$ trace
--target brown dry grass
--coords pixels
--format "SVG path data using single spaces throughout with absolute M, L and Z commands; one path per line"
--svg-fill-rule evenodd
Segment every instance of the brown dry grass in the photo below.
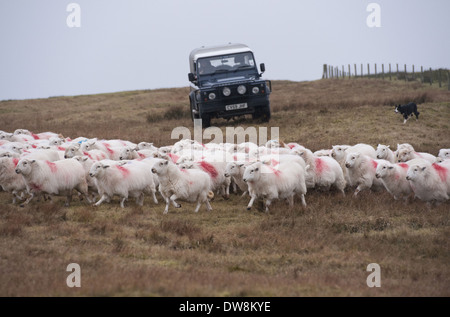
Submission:
M 307 196 L 308 209 L 297 207 L 289 212 L 283 202 L 275 202 L 269 215 L 256 209 L 250 212 L 243 210 L 248 200 L 233 196 L 228 202 L 217 197 L 212 203 L 213 211 L 208 214 L 203 206 L 197 214 L 193 213 L 194 205 L 186 203 L 163 216 L 163 204 L 154 205 L 148 197 L 143 207 L 137 207 L 131 200 L 123 210 L 118 207 L 118 200 L 95 209 L 75 199 L 70 208 L 64 208 L 62 200 L 55 199 L 55 203 L 35 202 L 25 208 L 11 205 L 9 196 L 0 192 L 0 296 L 386 296 L 450 296 L 449 266 L 450 202 L 431 207 L 419 201 L 408 204 L 395 201 L 385 192 L 364 192 L 356 199 L 333 192 L 310 191 Z M 333 144 L 366 142 L 375 146 L 379 143 L 395 144 L 406 142 L 413 144 L 419 150 L 436 154 L 439 148 L 450 147 L 450 92 L 417 84 L 376 80 L 323 80 L 314 82 L 273 82 L 273 118 L 268 126 L 279 126 L 282 140 L 299 142 L 314 150 L 328 148 Z M 190 119 L 179 114 L 179 106 L 188 109 L 187 97 L 188 87 L 150 91 L 123 92 L 111 94 L 0 102 L 1 130 L 12 131 L 17 128 L 26 128 L 35 132 L 54 131 L 73 138 L 79 136 L 154 142 L 158 145 L 171 144 L 170 133 L 174 126 L 192 126 Z M 393 113 L 393 104 L 412 100 L 419 101 L 420 120 L 402 125 L 401 117 Z M 82 288 L 74 289 L 66 287 L 67 265 L 73 262 L 81 265 Z M 374 262 L 381 265 L 382 287 L 374 289 L 366 287 L 367 265 Z M 245 127 L 262 125 L 247 119 L 239 119 L 235 124 Z M 215 120 L 222 129 L 231 124 L 223 120 Z M 148 120 L 149 116 L 159 116 L 160 120 Z M 171 119 L 167 113 L 174 113 L 177 118 Z

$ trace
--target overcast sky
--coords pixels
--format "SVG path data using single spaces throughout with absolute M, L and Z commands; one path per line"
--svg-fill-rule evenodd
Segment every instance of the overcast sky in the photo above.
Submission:
M 213 45 L 231 42 L 248 44 L 255 52 L 256 63 L 266 63 L 265 78 L 274 80 L 283 79 L 298 81 L 319 79 L 322 75 L 322 64 L 327 63 L 333 65 L 361 64 L 388 63 L 429 68 L 450 67 L 450 0 L 380 0 L 376 1 L 354 0 L 339 1 L 333 0 L 306 1 L 292 0 L 80 0 L 0 0 L 0 100 L 12 99 L 44 98 L 53 96 L 88 94 L 132 90 L 188 86 L 188 56 L 191 50 L 202 45 Z M 80 6 L 80 27 L 69 27 L 67 23 L 67 7 L 71 2 Z M 379 3 L 381 27 L 368 27 L 367 22 L 369 3 Z

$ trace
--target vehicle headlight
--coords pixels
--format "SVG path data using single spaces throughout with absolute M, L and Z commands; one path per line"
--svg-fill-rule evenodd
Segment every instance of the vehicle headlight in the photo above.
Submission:
M 246 91 L 246 87 L 243 85 L 239 85 L 237 89 L 238 93 L 242 95 L 243 93 L 244 95 Z
M 208 96 L 210 100 L 214 100 L 216 98 L 216 94 L 213 92 L 211 92 Z
M 252 93 L 255 94 L 259 93 L 259 88 L 255 86 L 255 87 L 252 88 Z
M 230 88 L 226 87 L 223 89 L 223 95 L 228 97 L 231 93 L 231 92 Z

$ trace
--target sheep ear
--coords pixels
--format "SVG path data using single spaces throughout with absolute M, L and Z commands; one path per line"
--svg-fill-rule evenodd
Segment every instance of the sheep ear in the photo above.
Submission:
M 30 163 L 32 163 L 32 164 L 36 162 L 36 160 L 31 160 Z
M 167 159 L 164 164 L 167 165 L 168 165 L 169 161 Z
M 387 145 L 387 148 L 390 148 L 390 145 Z
M 423 167 L 422 170 L 423 171 L 427 168 L 425 167 Z
M 393 166 L 389 166 L 388 169 L 393 169 L 394 167 Z
M 86 156 L 87 157 L 82 157 L 82 161 L 87 161 L 88 157 Z
M 246 163 L 242 163 L 237 165 L 240 167 L 243 167 L 245 164 Z
M 259 169 L 260 168 L 256 168 L 255 171 L 258 171 Z
M 110 166 L 109 165 L 105 165 L 104 164 L 103 169 L 109 168 Z

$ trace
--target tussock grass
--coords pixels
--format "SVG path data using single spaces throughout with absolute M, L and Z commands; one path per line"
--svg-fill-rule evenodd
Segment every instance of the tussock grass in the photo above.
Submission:
M 346 197 L 335 191 L 325 192 L 310 190 L 306 197 L 308 207 L 304 210 L 297 199 L 293 211 L 282 201 L 274 201 L 270 213 L 263 213 L 261 203 L 251 211 L 244 209 L 249 199 L 233 194 L 228 202 L 218 197 L 212 202 L 213 212 L 206 212 L 204 205 L 198 213 L 194 213 L 195 204 L 183 203 L 181 209 L 171 208 L 169 214 L 163 215 L 164 204 L 155 205 L 146 197 L 143 207 L 136 206 L 133 200 L 128 201 L 124 210 L 119 207 L 118 199 L 95 208 L 75 198 L 69 208 L 63 207 L 63 198 L 54 198 L 54 202 L 33 202 L 25 208 L 11 205 L 10 195 L 0 192 L 0 295 L 5 296 L 357 296 L 450 296 L 449 272 L 450 202 L 433 207 L 417 200 L 408 204 L 395 200 L 386 192 L 361 192 L 357 200 L 351 197 L 352 191 L 348 189 Z M 368 143 L 372 145 L 383 144 L 411 143 L 417 150 L 437 154 L 438 149 L 450 147 L 450 93 L 445 90 L 409 82 L 368 79 L 299 82 L 274 81 L 271 99 L 273 115 L 268 127 L 280 127 L 280 137 L 287 142 L 298 142 L 316 151 L 337 144 Z M 192 128 L 187 99 L 189 88 L 176 88 L 84 96 L 0 102 L 1 129 L 9 132 L 21 127 L 35 132 L 54 131 L 73 138 L 79 136 L 154 142 L 158 146 L 173 144 L 169 134 L 176 125 Z M 402 124 L 403 119 L 392 111 L 394 104 L 415 101 L 419 104 L 420 119 Z M 66 287 L 67 265 L 74 262 L 80 264 L 82 272 L 82 288 L 74 289 Z M 381 265 L 382 288 L 373 289 L 366 287 L 367 265 L 375 262 Z M 235 121 L 213 120 L 224 132 L 227 125 L 261 127 L 261 123 L 246 117 Z M 156 115 L 158 119 L 148 119 L 149 114 Z

